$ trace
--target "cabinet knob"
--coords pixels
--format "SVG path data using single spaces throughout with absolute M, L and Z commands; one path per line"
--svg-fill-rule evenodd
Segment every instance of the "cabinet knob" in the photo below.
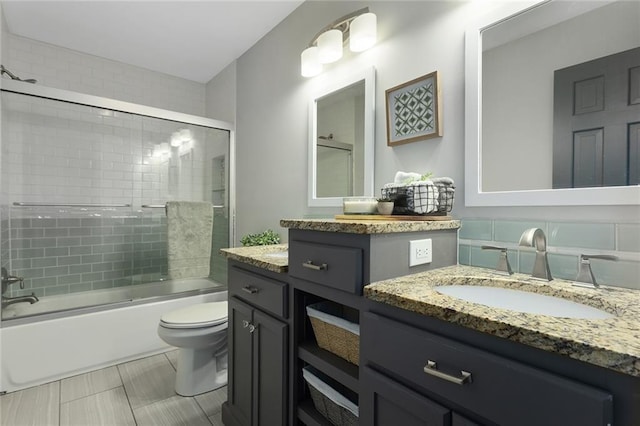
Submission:
M 249 326 L 249 322 L 247 320 L 243 320 L 242 323 L 243 328 L 247 328 Z
M 472 379 L 472 373 L 462 370 L 461 371 L 461 377 L 452 376 L 452 375 L 442 372 L 437 369 L 437 363 L 429 359 L 427 365 L 422 369 L 425 373 L 459 385 L 463 385 L 467 383 L 471 383 Z
M 257 327 L 255 325 L 251 324 L 250 323 L 248 329 L 250 333 L 253 333 L 256 329 Z
M 315 265 L 311 260 L 308 260 L 301 265 L 305 268 L 318 271 L 321 270 L 327 270 L 329 266 L 325 263 L 324 263 L 320 265 Z

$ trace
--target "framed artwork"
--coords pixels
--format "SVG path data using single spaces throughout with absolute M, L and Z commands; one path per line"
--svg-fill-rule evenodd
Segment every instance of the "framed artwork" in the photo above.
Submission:
M 440 92 L 439 73 L 435 71 L 395 87 L 386 90 L 387 146 L 393 146 L 442 136 Z

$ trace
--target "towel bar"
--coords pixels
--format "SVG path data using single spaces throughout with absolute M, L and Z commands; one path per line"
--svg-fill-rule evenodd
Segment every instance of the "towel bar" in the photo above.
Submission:
M 28 207 L 79 207 L 102 208 L 125 207 L 131 207 L 131 204 L 94 204 L 72 203 L 48 203 L 26 202 L 13 202 L 13 206 Z

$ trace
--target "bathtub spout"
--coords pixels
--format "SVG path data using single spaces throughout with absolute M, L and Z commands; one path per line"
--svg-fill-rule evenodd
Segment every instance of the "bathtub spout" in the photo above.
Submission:
M 31 304 L 33 304 L 39 301 L 38 297 L 33 293 L 31 295 L 11 297 L 2 296 L 1 300 L 1 304 L 2 308 L 10 305 L 15 303 L 28 302 Z

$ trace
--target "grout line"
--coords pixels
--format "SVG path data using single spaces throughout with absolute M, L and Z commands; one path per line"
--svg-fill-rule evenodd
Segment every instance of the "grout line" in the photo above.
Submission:
M 123 378 L 119 367 L 122 363 L 115 366 L 116 368 L 122 384 L 123 390 L 127 399 L 127 402 L 133 418 L 136 425 L 137 426 L 138 424 L 137 417 L 136 419 L 135 413 L 132 407 L 127 389 L 125 385 L 125 382 Z

